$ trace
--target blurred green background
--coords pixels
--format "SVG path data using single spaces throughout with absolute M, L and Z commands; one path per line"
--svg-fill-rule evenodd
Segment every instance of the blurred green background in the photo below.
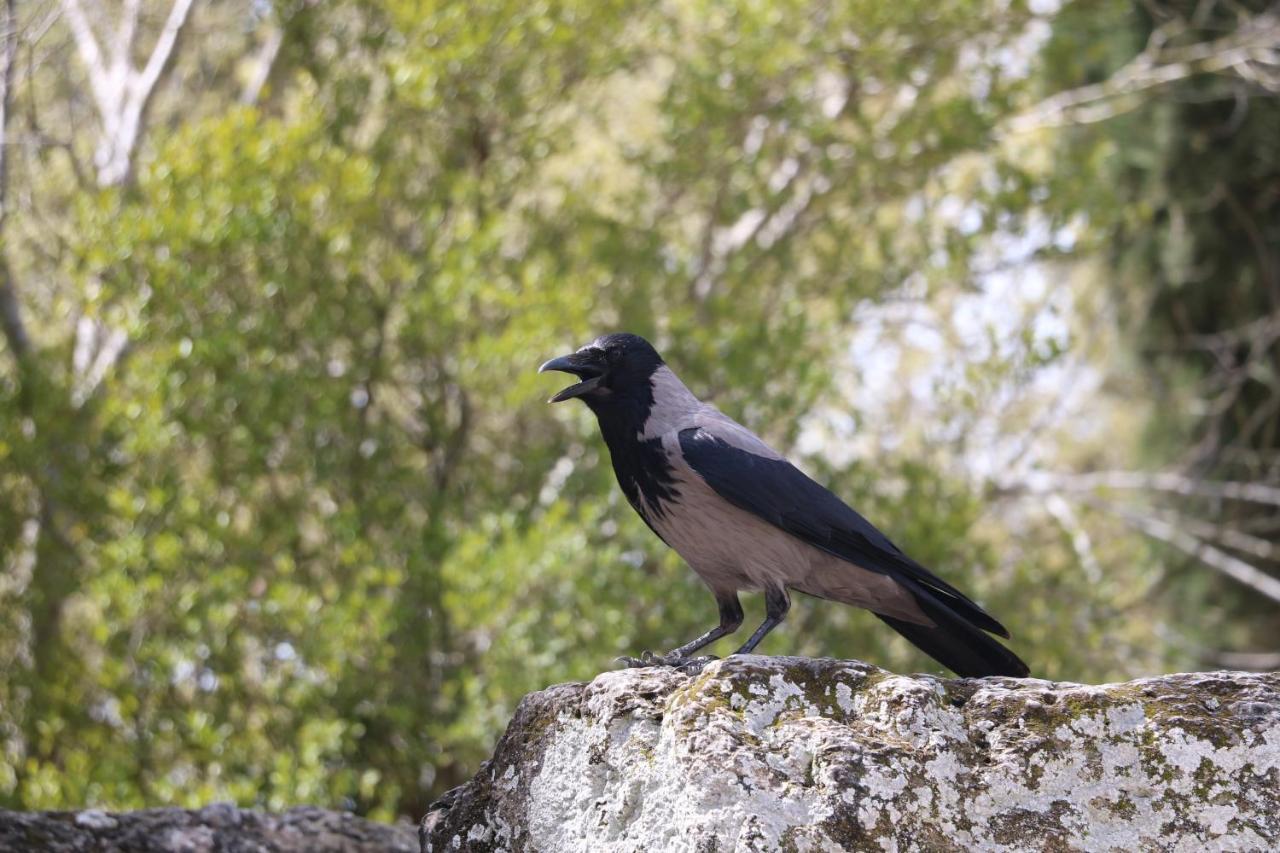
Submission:
M 716 621 L 712 599 L 622 501 L 586 408 L 543 404 L 558 385 L 535 366 L 608 330 L 646 334 L 693 389 L 776 444 L 1011 627 L 1014 647 L 1040 677 L 1098 682 L 1193 668 L 1280 666 L 1280 24 L 1274 4 L 1204 0 L 733 2 L 310 0 L 8 0 L 4 7 L 0 347 L 0 807 L 317 803 L 383 818 L 419 816 L 433 797 L 473 774 L 524 693 L 609 669 L 615 656 L 684 642 Z M 762 652 L 855 657 L 903 671 L 940 671 L 865 612 L 802 599 Z

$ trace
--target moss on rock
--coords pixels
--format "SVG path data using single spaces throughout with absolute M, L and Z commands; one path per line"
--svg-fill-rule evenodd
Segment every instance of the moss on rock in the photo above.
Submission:
M 424 822 L 423 850 L 596 851 L 685 850 L 1020 850 L 1275 849 L 1280 847 L 1280 676 L 1237 673 L 1184 674 L 1102 687 L 1007 678 L 957 680 L 895 675 L 855 661 L 741 656 L 713 663 L 695 677 L 662 668 L 605 673 L 587 685 L 562 685 L 526 698 L 490 762 L 474 780 L 436 806 Z

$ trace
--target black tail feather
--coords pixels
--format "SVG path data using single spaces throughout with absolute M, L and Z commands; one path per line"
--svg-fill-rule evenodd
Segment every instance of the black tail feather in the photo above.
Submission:
M 1010 650 L 959 614 L 927 589 L 907 581 L 904 585 L 910 589 L 925 614 L 936 624 L 932 627 L 921 625 L 895 618 L 877 614 L 880 619 L 892 627 L 919 648 L 961 677 L 979 677 L 999 675 L 1025 678 L 1029 673 L 1029 667 Z
M 986 631 L 1008 638 L 1010 634 L 1003 625 L 957 589 L 900 551 L 886 539 L 885 544 L 891 551 L 892 565 L 887 572 L 897 580 L 919 585 L 968 621 Z M 837 529 L 831 532 L 829 546 L 818 545 L 860 567 L 869 568 L 866 558 L 866 542 L 859 537 Z
M 927 591 L 938 599 L 939 604 L 952 610 L 961 618 L 984 631 L 989 632 L 1008 639 L 1010 635 L 1008 631 L 1001 623 L 981 609 L 979 606 L 957 591 L 937 588 L 930 584 L 925 584 Z

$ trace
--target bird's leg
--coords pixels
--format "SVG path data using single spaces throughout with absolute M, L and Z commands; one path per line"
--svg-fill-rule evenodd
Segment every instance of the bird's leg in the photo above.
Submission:
M 785 619 L 790 606 L 790 600 L 789 595 L 785 588 L 767 588 L 765 592 L 766 604 L 766 618 L 753 634 L 735 654 L 750 654 L 766 635 Z
M 744 613 L 736 593 L 732 593 L 726 596 L 716 596 L 719 609 L 720 621 L 718 625 L 692 641 L 673 650 L 664 657 L 671 659 L 681 660 L 721 638 L 734 632 L 742 625 Z
M 719 624 L 692 641 L 673 650 L 665 655 L 658 656 L 647 651 L 643 652 L 639 658 L 621 657 L 617 659 L 628 667 L 669 666 L 684 668 L 693 665 L 699 669 L 714 658 L 710 656 L 703 658 L 689 659 L 690 655 L 719 639 L 734 632 L 741 626 L 744 616 L 741 605 L 736 593 L 716 594 L 720 617 Z

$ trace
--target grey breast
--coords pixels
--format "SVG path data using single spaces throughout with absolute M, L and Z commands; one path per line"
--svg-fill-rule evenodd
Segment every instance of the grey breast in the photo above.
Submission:
M 679 443 L 679 430 L 699 426 L 734 447 L 776 461 L 784 458 L 748 429 L 705 403 L 702 407 L 662 436 L 663 446 L 680 497 L 654 527 L 715 592 L 745 589 L 790 588 L 815 596 L 869 609 L 875 612 L 924 624 L 931 624 L 909 592 L 885 574 L 869 571 L 806 543 L 752 513 L 737 507 L 715 492 L 684 460 Z

